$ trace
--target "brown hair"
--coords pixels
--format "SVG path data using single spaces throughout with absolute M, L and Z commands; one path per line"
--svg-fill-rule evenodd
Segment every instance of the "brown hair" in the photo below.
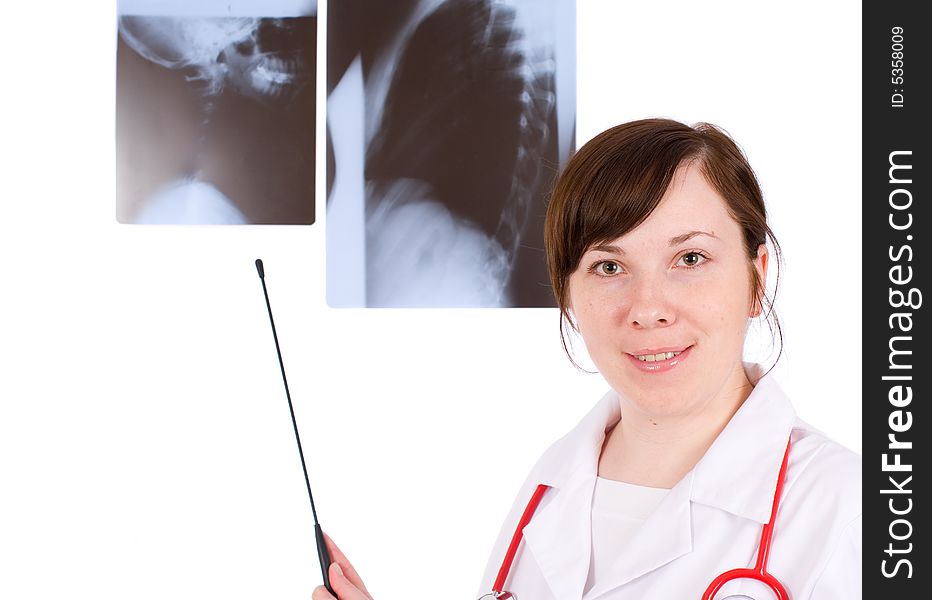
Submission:
M 756 258 L 758 246 L 771 239 L 779 284 L 781 255 L 780 246 L 767 223 L 762 191 L 753 171 L 741 149 L 722 129 L 707 123 L 699 123 L 692 127 L 670 119 L 646 119 L 622 124 L 605 131 L 588 142 L 572 157 L 557 182 L 548 207 L 545 224 L 545 244 L 552 287 L 560 313 L 560 332 L 566 354 L 573 360 L 566 342 L 565 323 L 577 330 L 568 312 L 568 281 L 584 254 L 592 245 L 613 240 L 634 229 L 648 217 L 659 204 L 677 169 L 682 165 L 695 163 L 713 188 L 722 196 L 731 215 L 742 229 L 749 262 Z M 780 355 L 782 351 L 782 329 L 757 271 L 750 265 L 752 303 L 760 302 L 771 330 L 781 341 Z

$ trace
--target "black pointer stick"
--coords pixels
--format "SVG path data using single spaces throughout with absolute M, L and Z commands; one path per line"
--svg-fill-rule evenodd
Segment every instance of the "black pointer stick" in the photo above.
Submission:
M 256 259 L 255 264 L 261 281 L 279 361 L 293 426 L 313 515 L 317 548 L 324 584 L 329 592 L 335 597 L 337 597 L 330 584 L 329 575 L 329 568 L 331 561 L 317 516 L 316 509 L 307 472 L 304 456 L 294 412 L 275 326 L 264 276 L 264 267 L 261 259 Z

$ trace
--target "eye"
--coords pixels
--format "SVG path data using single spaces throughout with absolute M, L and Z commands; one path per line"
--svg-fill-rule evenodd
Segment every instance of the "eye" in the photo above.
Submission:
M 621 268 L 619 264 L 613 261 L 600 261 L 593 264 L 589 269 L 589 271 L 604 277 L 613 276 L 621 272 Z
M 702 253 L 697 251 L 691 251 L 682 255 L 678 264 L 682 263 L 687 268 L 695 268 L 707 261 L 709 258 Z

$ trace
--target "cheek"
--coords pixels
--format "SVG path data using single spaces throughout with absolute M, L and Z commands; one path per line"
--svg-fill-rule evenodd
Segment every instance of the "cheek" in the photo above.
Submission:
M 607 307 L 613 306 L 612 297 L 604 288 L 585 281 L 572 281 L 569 290 L 569 306 L 575 321 L 580 330 L 602 319 L 607 311 Z
M 572 314 L 579 333 L 591 357 L 598 363 L 601 350 L 613 346 L 613 337 L 617 337 L 620 311 L 618 299 L 594 290 L 579 290 L 572 305 Z
M 600 335 L 604 335 L 608 330 L 606 316 L 602 314 L 605 309 L 600 310 L 600 305 L 594 301 L 589 301 L 584 304 L 580 303 L 574 313 L 575 320 L 579 333 L 583 338 L 587 346 L 591 346 Z
M 698 323 L 705 323 L 708 333 L 720 333 L 728 335 L 742 336 L 747 326 L 749 315 L 749 302 L 750 286 L 746 279 L 737 277 L 723 277 L 696 283 L 684 289 L 683 313 L 691 320 Z
M 742 348 L 749 323 L 749 313 L 748 296 L 743 293 L 736 293 L 728 298 L 727 302 L 723 302 L 718 316 L 719 326 L 723 336 L 731 346 Z

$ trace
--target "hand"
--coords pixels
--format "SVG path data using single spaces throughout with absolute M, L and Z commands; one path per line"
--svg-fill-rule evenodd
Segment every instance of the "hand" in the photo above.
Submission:
M 337 594 L 338 599 L 328 592 L 327 588 L 322 585 L 315 588 L 312 594 L 312 600 L 372 600 L 371 596 L 355 569 L 346 557 L 329 536 L 324 532 L 325 542 L 332 561 L 329 570 L 330 585 Z

